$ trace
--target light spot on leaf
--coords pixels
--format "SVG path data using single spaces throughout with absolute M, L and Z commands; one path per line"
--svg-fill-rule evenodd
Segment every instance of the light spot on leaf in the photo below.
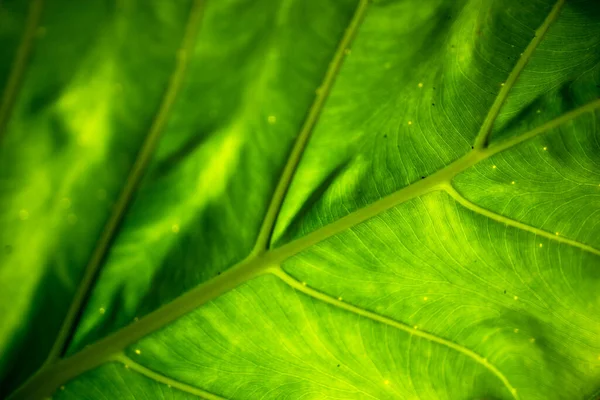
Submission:
M 70 208 L 71 204 L 71 200 L 69 198 L 65 197 L 63 199 L 62 197 L 60 204 L 62 208 L 66 209 Z
M 21 209 L 19 212 L 19 219 L 23 221 L 27 220 L 29 217 L 29 212 L 25 209 Z
M 171 231 L 176 234 L 180 231 L 180 227 L 179 224 L 173 224 L 171 228 Z
M 275 124 L 276 122 L 276 116 L 272 115 L 269 115 L 267 119 L 270 125 L 271 124 Z

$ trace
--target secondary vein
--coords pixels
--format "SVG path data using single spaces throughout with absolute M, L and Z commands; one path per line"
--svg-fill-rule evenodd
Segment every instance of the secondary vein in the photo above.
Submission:
M 361 0 L 358 5 L 353 17 L 336 51 L 314 101 L 310 109 L 299 134 L 292 149 L 270 203 L 258 235 L 253 251 L 253 255 L 259 254 L 268 248 L 276 220 L 305 148 L 308 141 L 343 63 L 346 52 L 355 36 L 368 8 L 369 0 Z
M 600 256 L 600 250 L 593 247 L 565 237 L 556 235 L 546 231 L 514 220 L 510 218 L 493 212 L 477 205 L 478 204 L 473 203 L 463 196 L 451 185 L 444 185 L 443 189 L 459 203 L 466 208 L 474 212 L 496 221 L 522 230 L 527 231 L 554 241 L 578 248 L 584 251 Z
M 7 124 L 19 90 L 30 55 L 39 22 L 41 17 L 43 6 L 43 0 L 34 0 L 30 5 L 25 31 L 17 52 L 7 83 L 0 106 L 0 139 L 3 135 Z
M 120 362 L 126 367 L 147 377 L 161 383 L 177 389 L 194 395 L 206 400 L 227 400 L 224 398 L 187 384 L 178 381 L 158 373 L 137 363 L 122 353 L 120 353 L 112 358 L 116 361 Z
M 123 188 L 86 267 L 77 291 L 54 344 L 47 359 L 46 364 L 54 362 L 57 358 L 61 357 L 72 334 L 73 328 L 77 321 L 102 262 L 114 237 L 137 188 L 151 159 L 183 81 L 188 62 L 188 55 L 193 49 L 203 10 L 203 0 L 196 0 L 193 4 L 182 42 L 182 46 L 177 55 L 176 65 L 156 116 L 141 147 Z
M 442 345 L 450 348 L 467 356 L 483 366 L 500 379 L 515 399 L 518 399 L 517 392 L 502 372 L 485 358 L 463 346 L 448 340 L 422 330 L 416 329 L 405 324 L 392 319 L 336 299 L 324 293 L 304 285 L 279 267 L 270 268 L 269 272 L 279 278 L 293 288 L 307 295 L 336 307 L 353 313 L 377 322 L 385 324 L 408 333 Z
M 551 24 L 557 17 L 563 5 L 565 0 L 558 0 L 547 17 L 542 24 L 536 31 L 534 37 L 529 44 L 516 64 L 501 88 L 480 129 L 476 138 L 474 146 L 477 149 L 482 149 L 486 147 L 495 122 L 503 105 L 504 105 L 512 88 L 532 56 L 539 44 L 543 39 Z

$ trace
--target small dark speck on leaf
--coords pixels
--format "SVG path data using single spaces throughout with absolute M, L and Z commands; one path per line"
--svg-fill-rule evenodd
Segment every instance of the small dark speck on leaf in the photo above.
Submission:
M 386 135 L 385 133 L 384 138 L 387 138 L 387 134 Z
M 421 179 L 425 179 L 425 176 L 422 176 Z
M 220 275 L 221 274 L 220 270 L 217 274 L 218 275 Z
M 471 149 L 474 149 L 474 146 L 471 146 Z
M 507 292 L 505 289 L 504 291 L 503 291 L 505 295 Z
M 338 364 L 337 367 L 340 367 L 340 364 Z
M 432 106 L 435 106 L 435 103 L 432 103 Z

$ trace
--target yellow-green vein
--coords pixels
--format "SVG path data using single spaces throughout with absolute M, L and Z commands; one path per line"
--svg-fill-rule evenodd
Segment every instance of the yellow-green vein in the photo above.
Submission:
M 227 400 L 221 397 L 181 382 L 172 379 L 156 372 L 137 363 L 129 358 L 125 354 L 121 353 L 113 357 L 113 360 L 122 363 L 125 367 L 163 384 L 199 397 L 206 400 Z
M 593 254 L 600 256 L 600 250 L 593 247 L 559 235 L 555 232 L 554 234 L 514 220 L 505 216 L 495 213 L 473 203 L 461 195 L 453 186 L 448 184 L 441 187 L 456 200 L 460 204 L 466 208 L 476 213 L 480 214 L 503 224 L 527 231 L 554 241 L 572 246 Z
M 304 285 L 290 275 L 285 272 L 279 267 L 273 267 L 268 271 L 279 278 L 293 288 L 307 295 L 331 305 L 345 310 L 361 316 L 387 325 L 414 335 L 450 348 L 465 355 L 483 366 L 495 375 L 506 387 L 516 400 L 518 398 L 517 391 L 500 370 L 492 364 L 485 358 L 465 347 L 448 340 L 422 330 L 407 325 L 392 319 L 344 302 Z
M 341 67 L 347 50 L 354 38 L 368 8 L 369 0 L 361 0 L 358 5 L 353 17 L 338 47 L 320 87 L 316 92 L 316 97 L 310 109 L 299 134 L 291 151 L 270 203 L 253 250 L 253 256 L 268 249 L 275 222 L 286 194 L 288 190 L 307 143 Z
M 77 291 L 45 364 L 51 363 L 61 356 L 72 333 L 72 328 L 78 317 L 104 257 L 113 238 L 151 158 L 167 120 L 170 111 L 182 84 L 188 62 L 188 55 L 193 49 L 203 10 L 203 0 L 196 0 L 193 4 L 183 39 L 181 48 L 177 54 L 177 61 L 168 86 L 161 102 L 159 110 L 141 147 L 123 188 L 87 265 Z
M 43 0 L 35 0 L 30 4 L 25 31 L 21 40 L 5 89 L 0 106 L 0 138 L 2 137 L 19 90 L 31 51 L 42 12 L 43 4 Z
M 479 131 L 474 144 L 475 149 L 481 149 L 486 147 L 494 124 L 502 107 L 505 103 L 512 88 L 530 59 L 552 23 L 557 17 L 564 3 L 564 0 L 558 0 L 547 17 L 539 28 L 536 30 L 535 35 L 525 50 L 502 86 Z

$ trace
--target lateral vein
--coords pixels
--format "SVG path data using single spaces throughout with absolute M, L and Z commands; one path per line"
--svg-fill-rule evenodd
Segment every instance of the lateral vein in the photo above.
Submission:
M 151 379 L 163 384 L 194 395 L 206 400 L 227 400 L 224 398 L 216 395 L 182 382 L 173 379 L 156 372 L 134 361 L 122 353 L 114 356 L 113 360 L 121 363 L 126 367 Z
M 139 320 L 100 340 L 70 357 L 41 369 L 8 398 L 13 400 L 34 398 L 46 396 L 64 382 L 103 363 L 110 355 L 119 353 L 125 348 L 141 338 L 159 329 L 178 318 L 247 281 L 270 271 L 272 267 L 313 245 L 360 223 L 404 202 L 429 192 L 442 189 L 449 184 L 453 177 L 479 162 L 543 133 L 585 113 L 594 111 L 600 107 L 600 99 L 572 111 L 518 137 L 487 148 L 481 151 L 474 150 L 432 175 L 401 189 L 382 199 L 350 214 L 331 224 L 317 230 L 280 247 L 241 261 L 217 277 L 198 286 L 152 312 Z
M 203 11 L 203 0 L 195 0 L 191 11 L 182 42 L 182 46 L 177 58 L 176 65 L 156 116 L 142 145 L 112 212 L 96 245 L 79 286 L 57 338 L 51 350 L 45 365 L 54 361 L 61 356 L 72 334 L 72 329 L 77 320 L 106 253 L 148 165 L 159 140 L 169 114 L 181 87 L 189 59 L 188 55 L 193 47 Z
M 527 231 L 554 241 L 578 248 L 584 251 L 600 256 L 600 250 L 593 247 L 571 239 L 566 238 L 526 224 L 519 222 L 507 217 L 481 207 L 470 201 L 462 195 L 451 185 L 445 185 L 441 188 L 455 199 L 459 204 L 472 211 L 496 221 L 522 230 Z
M 43 0 L 34 0 L 30 5 L 25 31 L 18 49 L 7 83 L 0 106 L 0 138 L 2 138 L 17 96 L 30 55 L 37 28 L 41 17 L 43 6 Z
M 473 351 L 461 345 L 422 330 L 416 329 L 393 319 L 375 313 L 345 302 L 336 299 L 324 293 L 304 285 L 279 267 L 272 267 L 268 271 L 277 277 L 293 288 L 309 296 L 333 306 L 386 325 L 439 344 L 452 349 L 465 355 L 483 366 L 495 375 L 506 387 L 516 400 L 518 398 L 517 391 L 510 383 L 501 371 L 486 359 Z
M 268 249 L 273 229 L 284 199 L 287 193 L 305 148 L 331 90 L 345 58 L 346 51 L 349 47 L 355 36 L 368 8 L 369 0 L 360 0 L 353 17 L 343 37 L 338 46 L 314 101 L 295 142 L 271 200 L 252 253 L 256 255 Z
M 535 35 L 521 56 L 501 88 L 480 129 L 474 144 L 475 149 L 482 149 L 486 147 L 494 124 L 499 114 L 502 107 L 505 103 L 512 88 L 540 43 L 543 39 L 550 26 L 556 19 L 563 5 L 565 0 L 558 0 L 547 17 L 539 28 L 535 31 Z

